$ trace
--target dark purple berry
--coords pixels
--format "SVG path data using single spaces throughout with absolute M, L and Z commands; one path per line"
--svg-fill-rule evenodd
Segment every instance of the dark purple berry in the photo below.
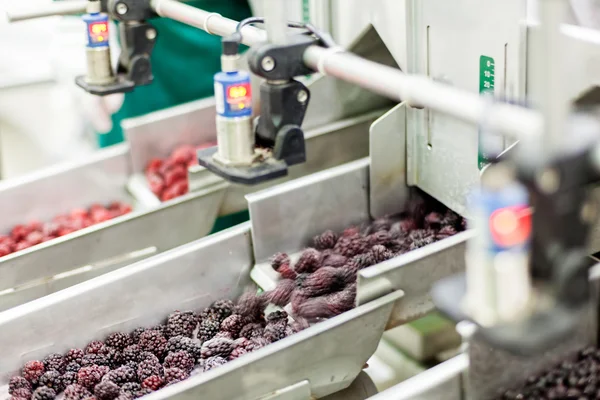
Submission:
M 189 373 L 181 369 L 177 368 L 167 368 L 164 372 L 164 379 L 167 384 L 172 382 L 175 381 L 181 381 L 186 379 L 189 377 Z
M 64 400 L 82 400 L 87 398 L 91 396 L 91 392 L 85 387 L 81 385 L 77 384 L 72 384 L 67 386 L 64 392 Z
M 346 285 L 343 280 L 339 268 L 327 267 L 322 267 L 305 278 L 300 285 L 300 287 L 308 297 L 312 297 L 319 296 L 339 290 Z
M 65 354 L 64 359 L 64 361 L 68 364 L 72 362 L 74 362 L 78 364 L 81 364 L 82 359 L 84 355 L 84 351 L 80 349 L 71 349 Z
M 45 370 L 44 364 L 40 361 L 34 360 L 35 361 L 30 361 L 25 364 L 22 370 L 21 375 L 27 380 L 34 386 L 36 386 L 40 377 L 44 374 Z
M 86 346 L 85 353 L 88 354 L 103 354 L 105 350 L 105 346 L 103 342 L 99 341 L 92 341 Z
M 160 359 L 163 357 L 165 349 L 167 342 L 166 338 L 158 331 L 154 330 L 150 330 L 141 334 L 139 341 L 139 345 L 142 351 L 147 351 L 152 353 Z
M 333 249 L 336 244 L 338 239 L 338 235 L 334 232 L 329 229 L 321 234 L 314 237 L 313 240 L 314 245 L 317 250 Z
M 113 400 L 117 398 L 120 394 L 120 390 L 119 386 L 115 383 L 107 380 L 103 380 L 103 381 L 97 384 L 94 389 L 94 394 L 97 400 Z
M 244 324 L 244 320 L 242 316 L 238 314 L 232 314 L 223 321 L 220 326 L 221 331 L 227 332 L 233 337 L 237 337 Z
M 198 319 L 196 315 L 191 311 L 176 311 L 171 314 L 168 317 L 166 325 L 166 337 L 168 338 L 178 336 L 185 336 L 191 338 L 196 327 L 198 323 Z
M 286 264 L 283 264 L 279 269 L 278 271 L 282 279 L 288 279 L 292 280 L 296 279 L 296 278 L 298 274 L 292 269 L 290 265 Z
M 201 351 L 201 356 L 206 359 L 215 356 L 220 356 L 224 358 L 227 358 L 233 349 L 233 340 L 225 338 L 214 338 L 210 340 L 203 343 Z
M 142 382 L 142 386 L 143 388 L 147 388 L 153 391 L 159 390 L 163 385 L 164 383 L 164 379 L 160 376 L 155 375 L 147 378 Z
M 122 366 L 114 370 L 109 371 L 102 379 L 103 381 L 106 380 L 113 382 L 120 386 L 130 382 L 135 382 L 137 379 L 137 370 L 138 369 L 134 370 L 130 367 L 126 366 Z
M 13 399 L 17 399 L 21 400 L 24 399 L 28 400 L 31 399 L 32 395 L 32 390 L 28 388 L 24 388 L 13 389 L 15 390 L 11 393 L 12 395 L 11 400 Z
M 352 257 L 358 254 L 364 253 L 367 249 L 369 244 L 367 239 L 357 234 L 350 236 L 343 236 L 339 239 L 334 248 L 334 251 L 344 256 L 348 257 Z
M 32 386 L 30 382 L 28 380 L 21 376 L 14 376 L 10 378 L 8 388 L 9 394 L 13 394 L 13 390 L 24 388 L 30 391 L 32 390 Z
M 220 322 L 218 319 L 208 318 L 203 319 L 200 325 L 198 333 L 198 338 L 203 342 L 211 339 L 219 332 L 220 328 Z
M 108 366 L 112 368 L 110 369 L 115 369 L 121 366 L 125 361 L 121 352 L 121 351 L 111 347 L 107 347 L 106 359 L 108 363 Z
M 104 375 L 109 372 L 109 367 L 105 366 L 101 366 L 93 365 L 94 366 L 82 367 L 79 371 L 77 380 L 79 385 L 83 386 L 91 391 L 97 383 L 99 383 Z
M 61 377 L 61 373 L 55 370 L 51 370 L 44 373 L 39 379 L 39 385 L 48 387 L 53 389 L 58 392 L 61 392 L 63 389 Z
M 55 390 L 51 388 L 45 386 L 41 386 L 34 391 L 32 395 L 32 400 L 53 400 L 56 396 L 57 394 Z
M 65 371 L 65 367 L 66 365 L 63 356 L 57 353 L 53 353 L 44 358 L 43 361 L 46 372 L 47 371 L 55 370 L 61 373 Z
M 191 372 L 194 367 L 195 361 L 194 357 L 185 351 L 177 351 L 179 352 L 169 353 L 164 361 L 164 368 L 171 368 L 175 367 L 183 370 L 189 372 Z M 205 342 L 205 344 L 208 343 L 216 339 L 212 339 L 211 341 Z
M 123 360 L 124 362 L 131 361 L 139 362 L 140 361 L 139 357 L 142 352 L 142 351 L 139 345 L 135 344 L 128 346 L 123 350 L 122 354 Z
M 327 250 L 322 253 L 323 257 L 322 265 L 325 266 L 333 267 L 337 268 L 342 267 L 348 262 L 348 258 L 342 255 L 336 253 L 331 250 Z
M 394 254 L 385 247 L 386 246 L 380 245 L 376 245 L 371 248 L 370 253 L 374 260 L 376 264 L 379 263 L 383 262 L 389 259 L 393 258 Z
M 267 299 L 259 295 L 255 292 L 251 291 L 246 291 L 248 292 L 243 293 L 238 300 L 236 308 L 236 313 L 241 315 L 248 321 L 257 321 L 262 319 L 264 310 L 266 303 Z
M 262 337 L 264 330 L 263 326 L 261 324 L 257 323 L 250 323 L 245 325 L 242 329 L 240 333 L 240 336 L 248 339 L 252 339 L 258 337 Z
M 111 334 L 107 337 L 105 341 L 105 345 L 111 347 L 120 351 L 124 350 L 129 345 L 133 344 L 133 340 L 130 335 L 122 332 L 116 332 Z
M 303 252 L 297 262 L 294 266 L 294 270 L 298 273 L 302 273 L 313 272 L 322 266 L 322 257 L 321 253 L 317 250 L 312 248 L 306 248 Z
M 296 285 L 295 284 L 294 280 L 288 279 L 283 279 L 278 282 L 276 287 L 272 290 L 266 293 L 267 298 L 269 302 L 275 305 L 283 307 L 290 302 L 291 296 Z
M 272 256 L 270 260 L 272 268 L 276 271 L 278 271 L 281 266 L 285 264 L 290 265 L 290 260 L 289 256 L 285 253 L 276 253 L 276 254 Z
M 132 398 L 134 398 L 137 392 L 141 389 L 141 385 L 139 383 L 135 382 L 126 382 L 128 383 L 124 383 L 121 387 L 121 392 L 126 395 Z
M 204 372 L 205 372 L 209 371 L 226 363 L 227 363 L 227 360 L 219 356 L 215 356 L 207 359 L 206 360 L 204 364 Z
M 61 384 L 63 388 L 64 388 L 72 384 L 78 383 L 77 382 L 77 372 L 65 372 L 61 377 Z
M 147 329 L 139 327 L 141 328 L 137 328 L 131 333 L 131 337 L 134 344 L 137 344 L 139 340 L 140 336 L 140 335 Z
M 68 363 L 65 369 L 66 372 L 78 372 L 81 367 L 82 366 L 78 363 L 74 361 L 73 361 L 69 363 Z
M 106 356 L 107 355 L 101 354 L 96 354 L 92 353 L 90 354 L 86 354 L 82 359 L 81 366 L 84 367 L 95 365 L 99 365 L 108 366 L 110 365 L 109 361 Z
M 161 376 L 163 375 L 163 367 L 158 363 L 151 361 L 143 361 L 139 363 L 137 372 L 138 378 L 141 381 L 149 377 L 154 375 Z

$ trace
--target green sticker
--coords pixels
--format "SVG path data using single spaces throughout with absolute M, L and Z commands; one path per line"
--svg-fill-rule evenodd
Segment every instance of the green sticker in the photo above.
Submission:
M 310 22 L 310 10 L 309 1 L 311 0 L 302 0 L 302 14 L 303 22 L 308 23 L 306 22 Z
M 482 95 L 489 94 L 493 95 L 495 87 L 495 62 L 493 58 L 482 55 L 479 61 L 479 93 Z M 482 148 L 482 134 L 480 130 L 479 138 L 478 166 L 480 170 L 489 163 L 489 157 L 487 156 Z

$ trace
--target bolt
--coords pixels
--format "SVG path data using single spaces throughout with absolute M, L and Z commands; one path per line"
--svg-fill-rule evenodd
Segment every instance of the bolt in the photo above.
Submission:
M 300 90 L 297 95 L 297 99 L 299 103 L 304 103 L 307 101 L 308 97 L 308 93 L 304 90 Z
M 553 169 L 546 169 L 539 174 L 536 179 L 538 187 L 546 194 L 551 194 L 555 193 L 558 189 L 560 184 L 560 177 L 557 171 Z
M 128 12 L 128 8 L 126 4 L 122 3 L 118 3 L 116 6 L 116 11 L 119 15 L 123 15 L 127 13 Z
M 275 67 L 275 61 L 272 57 L 268 56 L 264 58 L 263 58 L 261 62 L 262 69 L 268 72 L 273 70 Z
M 146 31 L 146 35 L 147 39 L 152 40 L 156 39 L 157 33 L 155 29 L 149 29 Z

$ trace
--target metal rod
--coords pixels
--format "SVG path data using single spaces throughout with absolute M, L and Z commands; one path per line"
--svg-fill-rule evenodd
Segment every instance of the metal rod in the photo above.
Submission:
M 60 15 L 72 15 L 86 13 L 87 1 L 62 1 L 50 5 L 35 7 L 35 10 L 7 12 L 7 18 L 9 22 L 15 22 L 44 17 Z
M 281 45 L 285 44 L 287 40 L 287 26 L 286 9 L 291 8 L 290 0 L 265 0 L 265 5 L 264 9 L 265 25 L 269 42 L 274 44 Z
M 335 51 L 311 45 L 304 53 L 304 61 L 306 65 L 316 70 L 357 85 L 398 101 L 406 101 L 410 104 L 428 107 L 474 124 L 485 124 L 488 128 L 518 139 L 536 137 L 541 134 L 543 123 L 540 113 L 510 104 L 496 104 L 490 105 L 476 94 L 431 81 L 425 77 L 414 75 L 408 75 L 397 69 L 382 65 L 345 52 Z M 212 34 L 223 36 L 234 32 L 237 22 L 172 0 L 152 0 L 152 6 L 159 15 L 171 18 L 206 31 Z M 267 39 L 264 30 L 248 26 L 243 29 L 243 43 L 250 46 Z

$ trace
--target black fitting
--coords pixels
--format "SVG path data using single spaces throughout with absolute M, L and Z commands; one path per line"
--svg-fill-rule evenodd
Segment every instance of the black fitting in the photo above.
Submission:
M 229 56 L 235 56 L 239 54 L 239 46 L 241 39 L 241 35 L 238 33 L 234 33 L 227 37 L 222 37 L 222 55 Z
M 158 16 L 157 15 L 152 8 L 150 4 L 150 0 L 102 0 L 106 3 L 107 11 L 115 20 L 122 21 L 144 21 Z
M 255 74 L 269 80 L 289 80 L 295 77 L 311 74 L 315 71 L 305 66 L 303 59 L 304 52 L 309 46 L 318 44 L 318 40 L 309 35 L 301 34 L 297 35 L 289 36 L 289 42 L 284 45 L 266 44 L 253 47 L 248 52 L 248 60 L 251 71 Z

